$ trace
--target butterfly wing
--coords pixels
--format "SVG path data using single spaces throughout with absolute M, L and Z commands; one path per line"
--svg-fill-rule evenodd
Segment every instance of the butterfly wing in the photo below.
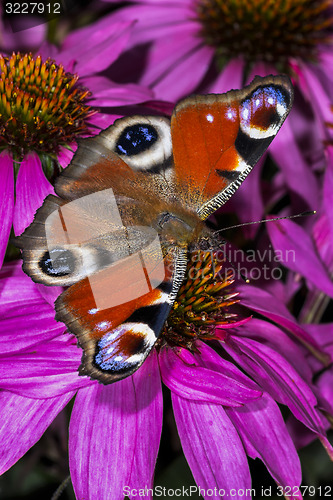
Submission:
M 116 197 L 126 196 L 140 201 L 146 205 L 151 201 L 152 193 L 158 194 L 150 205 L 159 207 L 159 201 L 170 196 L 170 186 L 167 177 L 172 176 L 173 166 L 170 120 L 164 117 L 148 116 L 132 116 L 117 120 L 113 125 L 93 138 L 81 140 L 70 166 L 65 169 L 55 184 L 55 191 L 62 199 L 71 200 L 90 193 L 111 187 Z
M 265 78 L 256 77 L 249 86 L 240 91 L 231 91 L 221 95 L 211 95 L 191 97 L 180 102 L 175 109 L 171 121 L 171 129 L 175 170 L 175 176 L 180 187 L 184 202 L 198 212 L 201 219 L 205 219 L 227 201 L 239 186 L 265 151 L 277 133 L 292 107 L 293 91 L 289 78 L 285 76 L 270 76 Z
M 163 118 L 130 117 L 122 120 L 96 137 L 82 141 L 70 165 L 58 178 L 55 185 L 55 192 L 59 197 L 51 195 L 46 198 L 42 206 L 36 213 L 34 221 L 20 237 L 16 238 L 16 244 L 23 249 L 23 268 L 34 281 L 48 285 L 68 286 L 106 267 L 115 261 L 121 259 L 145 246 L 150 237 L 148 229 L 161 213 L 166 210 L 166 202 L 161 199 L 155 185 L 158 174 L 149 176 L 138 167 L 140 161 L 147 168 L 148 163 L 155 170 L 158 162 L 168 164 L 163 148 L 159 159 L 148 146 L 146 151 L 135 152 L 126 156 L 127 164 L 116 154 L 117 144 L 124 148 L 123 132 L 134 123 L 152 127 L 151 123 L 166 136 L 170 129 L 169 123 Z M 160 136 L 157 143 L 165 143 Z M 153 148 L 162 149 L 154 143 Z M 129 242 L 128 231 L 132 234 Z
M 126 259 L 117 263 L 114 268 L 95 274 L 93 280 L 85 279 L 67 289 L 56 301 L 56 319 L 65 322 L 70 331 L 75 334 L 84 352 L 80 369 L 80 374 L 86 374 L 106 384 L 114 382 L 132 374 L 144 361 L 157 340 L 170 311 L 184 276 L 187 261 L 185 249 L 175 248 L 168 252 L 162 263 L 165 274 L 163 281 L 157 286 L 152 287 L 154 272 L 141 268 L 141 276 L 139 276 L 140 267 L 135 260 Z M 129 301 L 133 291 L 136 297 Z M 123 299 L 127 300 L 120 304 L 116 304 Z

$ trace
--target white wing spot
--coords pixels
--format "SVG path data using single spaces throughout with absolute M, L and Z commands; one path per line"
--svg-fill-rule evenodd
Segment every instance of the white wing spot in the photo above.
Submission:
M 287 111 L 286 107 L 282 104 L 277 104 L 276 108 L 279 115 L 279 116 L 283 116 L 286 112 Z
M 101 331 L 102 329 L 102 331 L 107 329 L 110 325 L 110 323 L 106 321 L 105 321 L 98 323 L 97 326 Z
M 89 310 L 88 313 L 93 315 L 94 314 L 95 314 L 100 310 L 97 308 L 93 308 Z
M 249 117 L 249 110 L 246 108 L 245 107 L 242 111 L 242 117 L 245 118 L 243 119 L 247 121 Z

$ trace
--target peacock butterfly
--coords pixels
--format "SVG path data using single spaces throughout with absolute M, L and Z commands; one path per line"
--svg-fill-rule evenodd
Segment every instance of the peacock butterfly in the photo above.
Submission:
M 156 342 L 174 302 L 185 274 L 188 249 L 214 246 L 214 235 L 204 221 L 228 200 L 247 176 L 274 138 L 291 109 L 294 91 L 287 76 L 269 76 L 264 78 L 256 77 L 248 87 L 218 95 L 197 95 L 182 100 L 176 106 L 170 120 L 164 117 L 136 116 L 122 118 L 95 137 L 82 140 L 70 165 L 58 178 L 55 185 L 56 196 L 49 195 L 36 213 L 34 221 L 16 241 L 23 250 L 23 269 L 36 283 L 70 286 L 55 301 L 56 319 L 65 323 L 69 331 L 76 335 L 83 350 L 81 373 L 108 384 L 133 374 L 143 362 Z

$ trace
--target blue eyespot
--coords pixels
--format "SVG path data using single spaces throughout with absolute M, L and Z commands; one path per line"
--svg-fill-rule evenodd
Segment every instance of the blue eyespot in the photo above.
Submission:
M 131 156 L 139 154 L 149 149 L 156 142 L 158 138 L 158 134 L 156 130 L 153 126 L 146 124 L 135 124 L 135 125 L 126 127 L 121 134 L 116 144 L 116 152 L 121 155 Z
M 50 276 L 59 277 L 65 276 L 69 275 L 73 273 L 75 269 L 75 260 L 73 255 L 71 251 L 63 249 L 54 249 L 49 253 L 48 251 L 44 253 L 43 257 L 39 260 L 39 266 L 44 273 Z

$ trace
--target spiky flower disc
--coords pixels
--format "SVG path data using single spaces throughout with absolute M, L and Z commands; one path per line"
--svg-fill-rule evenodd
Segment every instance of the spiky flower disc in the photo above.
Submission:
M 228 308 L 237 302 L 238 293 L 233 292 L 230 288 L 234 281 L 234 274 L 232 269 L 226 270 L 225 261 L 220 252 L 206 252 L 198 250 L 190 253 L 185 279 L 179 291 L 174 305 L 163 331 L 161 340 L 172 346 L 182 346 L 195 351 L 194 341 L 198 339 L 205 340 L 215 339 L 214 332 L 214 326 L 229 324 L 235 321 L 236 315 L 229 312 Z
M 78 85 L 78 76 L 65 71 L 63 65 L 58 65 L 49 58 L 43 62 L 41 56 L 34 57 L 30 54 L 14 53 L 9 57 L 0 56 L 0 128 L 1 136 L 0 147 L 10 149 L 19 156 L 23 156 L 28 151 L 44 152 L 52 155 L 57 153 L 60 145 L 69 144 L 82 135 L 88 133 L 87 118 L 96 112 L 84 103 L 90 94 L 88 90 Z
M 305 60 L 315 61 L 319 45 L 331 43 L 333 22 L 331 1 L 327 0 L 200 0 L 197 4 L 197 10 L 202 26 L 201 33 L 207 44 L 215 47 L 219 55 L 226 58 L 241 56 L 250 62 L 265 61 L 283 64 L 292 57 L 299 57 Z

